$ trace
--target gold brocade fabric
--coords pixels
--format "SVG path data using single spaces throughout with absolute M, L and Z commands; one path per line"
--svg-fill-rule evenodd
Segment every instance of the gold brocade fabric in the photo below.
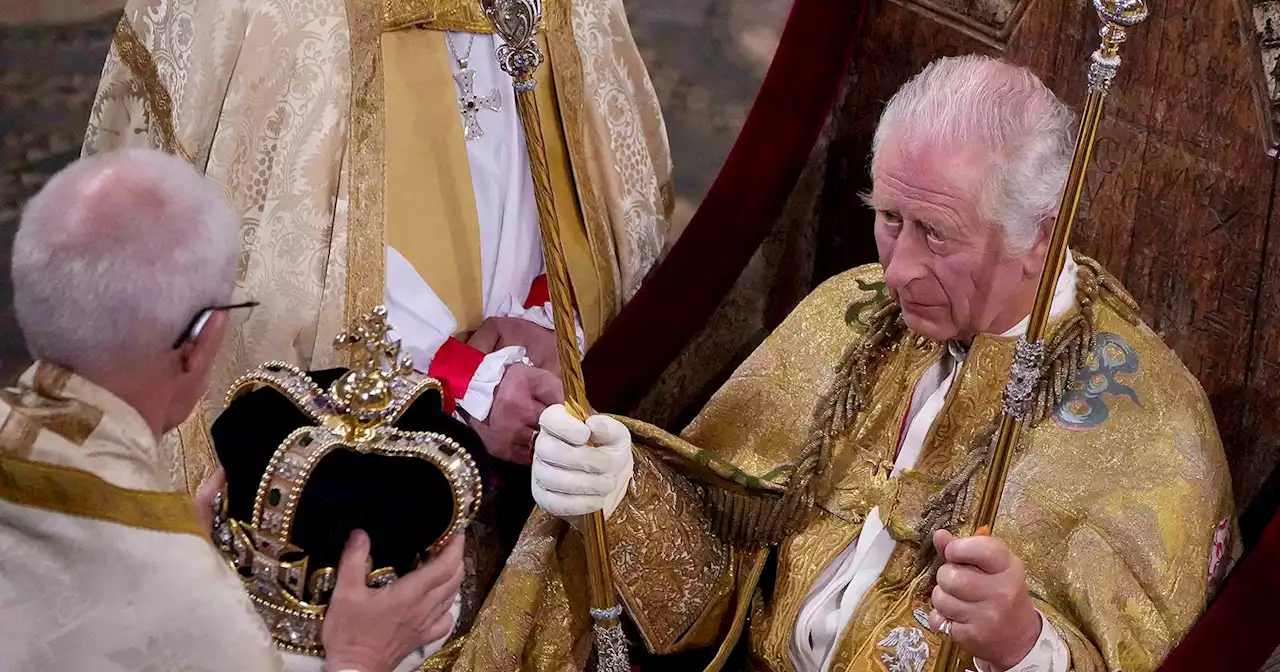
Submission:
M 219 410 L 221 394 L 235 378 L 264 361 L 282 360 L 309 370 L 341 365 L 331 342 L 350 320 L 384 298 L 387 218 L 411 210 L 416 202 L 399 197 L 417 187 L 405 171 L 387 174 L 388 165 L 414 159 L 411 149 L 429 146 L 417 127 L 386 111 L 387 94 L 406 99 L 404 59 L 423 53 L 407 32 L 433 37 L 419 28 L 478 30 L 475 8 L 455 0 L 264 0 L 248 4 L 196 0 L 128 0 L 115 45 L 109 53 L 90 118 L 84 150 L 87 155 L 127 147 L 159 148 L 184 155 L 218 184 L 241 219 L 242 248 L 237 280 L 238 294 L 262 304 L 231 337 L 203 405 L 169 442 L 183 445 L 174 480 L 194 490 L 215 464 L 206 429 Z M 588 344 L 633 294 L 660 254 L 669 223 L 670 159 L 657 99 L 630 33 L 621 2 L 547 1 L 543 32 L 548 57 L 541 96 L 557 104 L 543 115 L 559 212 L 582 217 L 565 245 Z M 435 48 L 436 59 L 416 67 L 439 69 L 432 81 L 449 84 L 450 62 Z M 436 175 L 468 173 L 456 152 Z M 437 98 L 456 117 L 456 97 Z M 466 179 L 436 191 L 452 195 Z M 383 37 L 397 49 L 388 63 Z M 460 279 L 455 296 L 469 295 Z
M 931 670 L 938 640 L 919 619 L 930 609 L 917 582 L 921 508 L 973 446 L 973 439 L 997 417 L 1000 395 L 1013 354 L 1014 340 L 984 335 L 976 338 L 928 436 L 916 468 L 890 480 L 882 469 L 893 457 L 912 388 L 924 370 L 942 355 L 942 348 L 907 333 L 892 344 L 875 373 L 868 405 L 836 445 L 816 515 L 773 552 L 777 579 L 759 587 L 743 572 L 734 550 L 714 536 L 694 475 L 715 457 L 767 482 L 785 481 L 786 469 L 805 441 L 813 406 L 829 384 L 846 346 L 861 335 L 860 309 L 885 300 L 879 266 L 866 266 L 830 280 L 808 297 L 720 389 L 679 441 L 632 423 L 638 461 L 631 490 L 607 525 L 616 586 L 648 649 L 660 653 L 722 645 L 745 590 L 756 589 L 748 635 L 753 667 L 779 671 L 792 669 L 788 651 L 800 608 L 823 570 L 859 533 L 864 516 L 876 505 L 898 545 L 881 579 L 867 594 L 839 641 L 832 668 L 862 671 Z M 1234 527 L 1229 474 L 1209 405 L 1197 382 L 1150 329 L 1116 310 L 1109 301 L 1094 301 L 1097 347 L 1058 407 L 1046 421 L 1025 431 L 1006 484 L 996 533 L 1026 563 L 1031 594 L 1069 648 L 1074 670 L 1149 672 L 1202 612 L 1213 582 L 1231 562 L 1214 544 Z M 507 652 L 502 669 L 547 669 L 511 653 L 549 644 L 527 629 L 512 628 L 502 615 L 541 608 L 571 602 L 562 577 L 582 575 L 583 567 L 520 565 L 508 566 L 471 634 L 472 664 L 492 649 Z M 542 535 L 545 556 L 553 557 L 552 542 L 571 543 L 578 537 Z M 551 637 L 562 644 L 584 632 L 569 629 Z M 585 600 L 585 585 L 576 582 L 577 600 Z

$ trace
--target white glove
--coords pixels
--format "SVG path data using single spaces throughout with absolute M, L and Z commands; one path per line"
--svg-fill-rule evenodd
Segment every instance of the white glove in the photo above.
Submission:
M 545 408 L 540 417 L 540 432 L 535 440 L 532 470 L 532 495 L 537 504 L 549 513 L 563 519 L 602 511 L 607 519 L 621 502 L 631 481 L 633 470 L 631 436 L 626 427 L 613 418 L 599 415 L 593 416 L 584 423 L 572 417 L 561 404 Z

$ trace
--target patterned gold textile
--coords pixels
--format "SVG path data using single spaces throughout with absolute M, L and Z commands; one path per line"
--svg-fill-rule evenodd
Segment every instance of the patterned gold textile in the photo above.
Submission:
M 822 571 L 858 535 L 864 516 L 876 505 L 898 545 L 881 579 L 866 594 L 839 642 L 831 669 L 863 671 L 930 670 L 939 639 L 919 620 L 929 611 L 927 581 L 917 570 L 922 506 L 942 486 L 995 414 L 1014 350 L 1014 340 L 984 335 L 975 339 L 914 469 L 889 480 L 885 463 L 892 462 L 914 383 L 945 349 L 908 332 L 892 343 L 875 373 L 868 405 L 836 444 L 813 518 L 774 551 L 736 550 L 712 534 L 698 475 L 732 465 L 771 488 L 786 484 L 788 469 L 806 438 L 813 405 L 828 387 L 846 347 L 861 335 L 863 310 L 885 303 L 881 268 L 867 265 L 830 280 L 806 299 L 716 394 L 680 439 L 631 421 L 637 461 L 632 488 L 608 524 L 616 586 L 647 647 L 658 654 L 718 645 L 727 653 L 746 629 L 753 669 L 792 670 L 788 649 L 799 610 Z M 1096 348 L 1052 416 L 1025 432 L 1007 482 L 996 532 L 1027 565 L 1032 597 L 1070 649 L 1072 670 L 1150 672 L 1197 618 L 1233 555 L 1222 556 L 1223 535 L 1234 527 L 1228 471 L 1213 418 L 1201 388 L 1172 352 L 1119 301 L 1092 301 L 1097 332 Z M 541 512 L 528 525 L 513 562 L 498 581 L 454 669 L 581 670 L 585 647 L 584 582 L 565 579 L 583 575 L 576 536 Z M 774 562 L 777 580 L 758 586 L 761 565 Z
M 105 69 L 84 145 L 87 154 L 125 147 L 157 147 L 187 158 L 219 184 L 242 219 L 238 290 L 263 304 L 231 340 L 200 413 L 180 429 L 184 457 L 176 477 L 194 489 L 213 464 L 205 426 L 218 410 L 218 396 L 236 377 L 265 360 L 280 359 L 310 370 L 341 364 L 330 342 L 345 324 L 384 299 L 386 236 L 413 226 L 437 226 L 428 241 L 474 241 L 474 235 L 447 228 L 476 221 L 467 208 L 469 182 L 460 132 L 441 145 L 433 124 L 401 123 L 412 83 L 453 86 L 440 30 L 483 30 L 470 0 L 264 0 L 247 4 L 199 0 L 129 0 Z M 620 0 L 547 1 L 543 35 L 549 57 L 542 95 L 555 96 L 546 136 L 572 279 L 588 342 L 632 295 L 660 252 L 671 208 L 670 159 L 658 103 L 629 30 Z M 457 283 L 427 278 L 458 315 L 460 333 L 475 329 L 474 273 L 466 255 L 456 255 Z M 448 102 L 418 108 L 457 125 L 456 95 L 423 95 L 422 100 Z M 413 148 L 439 147 L 433 167 L 414 164 Z M 438 217 L 422 217 L 423 194 L 442 208 Z M 421 170 L 388 170 L 397 165 L 416 165 Z
M 14 671 L 91 670 L 104 672 L 235 669 L 256 672 L 281 669 L 280 659 L 232 571 L 201 534 L 189 496 L 172 485 L 169 461 L 141 416 L 114 395 L 58 367 L 39 362 L 25 373 L 17 387 L 0 391 L 0 647 L 5 669 Z

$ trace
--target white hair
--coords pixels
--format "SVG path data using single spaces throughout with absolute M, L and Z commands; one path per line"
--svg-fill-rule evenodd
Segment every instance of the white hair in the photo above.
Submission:
M 980 215 L 1004 227 L 1006 249 L 1013 254 L 1027 251 L 1034 244 L 1040 229 L 1054 219 L 1067 179 L 1074 149 L 1075 113 L 1029 70 L 991 57 L 970 55 L 936 59 L 892 96 L 881 117 L 873 139 L 872 163 L 890 137 L 954 147 L 976 147 L 992 152 L 993 159 L 984 178 L 978 208 Z
M 233 289 L 238 256 L 238 220 L 217 187 L 186 162 L 156 151 L 126 150 L 79 160 L 58 173 L 26 206 L 13 245 L 12 273 L 16 316 L 32 357 L 66 366 L 82 374 L 120 373 L 152 362 L 169 351 L 199 309 L 228 302 Z

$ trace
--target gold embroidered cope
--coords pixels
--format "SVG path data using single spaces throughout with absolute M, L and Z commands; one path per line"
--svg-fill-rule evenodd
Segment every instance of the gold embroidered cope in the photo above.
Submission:
M 634 483 L 608 525 L 614 574 L 626 608 L 650 649 L 660 653 L 719 646 L 721 663 L 741 635 L 748 637 L 753 669 L 790 671 L 788 649 L 800 608 L 823 570 L 859 534 L 864 516 L 876 505 L 898 545 L 880 579 L 865 596 L 837 645 L 831 669 L 884 672 L 893 662 L 937 650 L 938 638 L 919 620 L 930 608 L 917 566 L 923 505 L 946 481 L 996 414 L 1016 341 L 984 335 L 976 339 L 912 470 L 891 479 L 875 473 L 894 454 L 914 383 L 945 349 L 907 333 L 890 343 L 875 375 L 867 406 L 835 444 L 814 516 L 774 550 L 736 549 L 713 534 L 699 473 L 735 469 L 759 481 L 758 490 L 779 490 L 807 435 L 813 406 L 830 384 L 847 345 L 864 335 L 852 305 L 884 299 L 880 267 L 866 266 L 833 278 L 809 296 L 723 386 L 680 439 L 632 420 L 636 462 Z M 1027 564 L 1032 597 L 1069 647 L 1073 670 L 1150 672 L 1197 618 L 1217 576 L 1209 576 L 1216 528 L 1233 525 L 1229 475 L 1210 408 L 1198 383 L 1154 333 L 1116 301 L 1094 300 L 1096 349 L 1052 416 L 1025 432 L 1005 491 L 997 533 Z M 533 517 L 452 670 L 537 670 L 584 669 L 585 620 L 580 541 L 566 526 L 539 512 Z M 776 579 L 768 586 L 757 585 L 764 563 L 776 563 Z

